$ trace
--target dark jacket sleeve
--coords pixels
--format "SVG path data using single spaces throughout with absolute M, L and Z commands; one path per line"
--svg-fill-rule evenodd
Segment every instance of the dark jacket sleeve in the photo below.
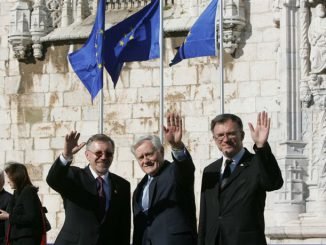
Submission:
M 124 206 L 124 210 L 122 213 L 122 218 L 121 216 L 122 222 L 122 226 L 123 232 L 122 237 L 122 241 L 121 245 L 128 245 L 130 244 L 130 240 L 131 222 L 131 212 L 130 191 L 130 185 L 129 181 L 126 185 Z
M 204 175 L 205 177 L 205 172 L 203 173 L 202 182 L 202 186 L 200 200 L 200 211 L 199 215 L 198 232 L 198 245 L 204 245 L 205 243 L 205 233 L 206 229 L 205 225 L 206 217 L 206 206 L 204 194 L 204 190 L 203 186 L 205 186 L 204 180 L 205 182 Z
M 260 176 L 260 182 L 263 189 L 267 191 L 271 191 L 276 190 L 281 188 L 283 184 L 283 180 L 282 176 L 281 171 L 268 143 L 266 143 L 263 148 L 258 148 L 254 145 L 255 155 L 254 160 L 258 164 L 259 168 Z
M 185 187 L 187 187 L 187 186 L 193 189 L 194 181 L 194 177 L 195 167 L 190 154 L 186 148 L 185 149 L 185 157 L 182 161 L 178 161 L 172 154 L 173 159 L 173 163 L 176 164 L 175 170 L 176 178 L 176 182 L 177 180 L 179 184 Z
M 59 157 L 58 157 L 53 164 L 50 169 L 47 176 L 46 180 L 49 186 L 64 196 L 71 195 L 75 191 L 79 189 L 76 184 L 73 171 L 71 169 L 70 164 L 69 162 L 66 166 L 61 162 Z

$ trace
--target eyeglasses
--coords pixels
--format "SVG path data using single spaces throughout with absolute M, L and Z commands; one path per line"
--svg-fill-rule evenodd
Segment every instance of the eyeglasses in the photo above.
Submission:
M 223 137 L 227 137 L 229 139 L 235 139 L 237 137 L 237 133 L 240 131 L 231 131 L 233 132 L 229 132 L 218 134 L 213 136 L 213 139 L 216 141 L 221 141 L 225 138 Z
M 104 155 L 105 157 L 109 158 L 113 157 L 114 153 L 109 151 L 102 152 L 102 151 L 93 152 L 89 150 L 87 150 L 93 154 L 98 158 L 100 158 Z
M 137 160 L 140 161 L 141 161 L 146 158 L 147 159 L 151 159 L 154 155 L 156 151 L 153 151 L 145 153 L 138 157 L 136 155 Z

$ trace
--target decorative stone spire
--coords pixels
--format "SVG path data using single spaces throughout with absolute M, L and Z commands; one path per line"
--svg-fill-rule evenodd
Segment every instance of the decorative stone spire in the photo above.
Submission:
M 32 43 L 32 37 L 30 31 L 31 12 L 31 8 L 27 2 L 23 0 L 18 0 L 15 5 L 10 11 L 11 12 L 10 29 L 8 39 L 13 48 L 14 54 L 17 59 L 24 59 L 29 52 L 29 48 Z

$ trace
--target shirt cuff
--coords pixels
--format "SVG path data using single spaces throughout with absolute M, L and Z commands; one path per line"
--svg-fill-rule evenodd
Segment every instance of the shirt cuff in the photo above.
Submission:
M 178 161 L 182 161 L 186 159 L 187 157 L 186 152 L 186 148 L 180 149 L 173 149 L 172 147 L 172 154 L 174 158 Z
M 61 164 L 65 166 L 69 164 L 67 163 L 69 163 L 73 160 L 71 159 L 65 159 L 62 153 L 59 157 L 60 158 L 60 162 L 63 163 Z

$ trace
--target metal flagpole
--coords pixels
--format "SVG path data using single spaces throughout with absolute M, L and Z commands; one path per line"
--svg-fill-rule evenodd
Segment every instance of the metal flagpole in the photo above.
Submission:
M 163 54 L 164 45 L 164 41 L 163 43 L 164 38 L 163 21 L 163 0 L 160 0 L 160 38 L 159 36 L 160 42 L 160 121 L 159 125 L 160 129 L 159 128 L 161 142 L 163 143 L 163 132 L 164 114 L 164 77 L 163 59 L 164 53 Z
M 224 112 L 224 66 L 223 47 L 223 0 L 220 0 L 219 3 L 219 38 L 220 36 L 219 45 L 219 56 L 220 78 L 220 113 L 223 114 Z
M 100 91 L 100 96 L 99 111 L 99 133 L 102 134 L 103 132 L 103 105 L 104 107 L 103 99 L 104 101 L 103 92 L 103 87 Z

